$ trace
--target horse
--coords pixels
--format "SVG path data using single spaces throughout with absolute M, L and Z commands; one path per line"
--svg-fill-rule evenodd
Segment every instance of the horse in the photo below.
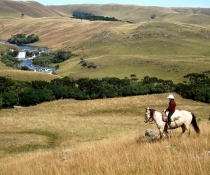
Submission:
M 181 135 L 187 130 L 188 132 L 189 137 L 190 135 L 190 125 L 191 123 L 193 127 L 197 134 L 201 133 L 200 132 L 200 130 L 197 124 L 196 118 L 194 114 L 188 111 L 184 110 L 180 110 L 180 116 L 177 117 L 173 120 L 171 119 L 170 129 L 175 129 L 179 127 L 183 128 L 182 129 L 182 131 Z M 160 134 L 160 139 L 163 138 L 163 134 L 165 133 L 168 137 L 167 124 L 166 126 L 167 122 L 165 121 L 163 121 L 163 117 L 161 112 L 156 111 L 155 109 L 151 109 L 148 107 L 147 106 L 145 113 L 145 119 L 144 121 L 145 123 L 155 121 L 156 124 L 159 130 Z

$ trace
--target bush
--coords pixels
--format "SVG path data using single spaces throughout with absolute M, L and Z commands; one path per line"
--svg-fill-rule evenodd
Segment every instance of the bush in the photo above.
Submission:
M 151 19 L 155 19 L 156 15 L 154 14 L 152 14 L 151 17 Z
M 22 70 L 26 71 L 30 71 L 30 69 L 26 66 L 22 66 L 21 69 Z
M 73 54 L 69 51 L 65 51 L 59 50 L 57 53 L 53 54 L 42 53 L 41 56 L 39 56 L 33 59 L 33 64 L 41 66 L 48 66 L 52 63 L 59 63 L 64 62 L 64 61 L 69 59 L 72 55 Z M 59 67 L 58 64 L 57 67 Z
M 33 34 L 30 35 L 26 37 L 26 35 L 24 34 L 19 34 L 15 35 L 11 36 L 12 37 L 7 40 L 7 41 L 13 44 L 20 45 L 28 44 L 33 43 L 39 41 L 39 37 Z

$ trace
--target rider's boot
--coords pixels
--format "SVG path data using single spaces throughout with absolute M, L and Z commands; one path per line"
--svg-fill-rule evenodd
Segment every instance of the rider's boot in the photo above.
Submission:
M 170 123 L 167 124 L 167 129 L 170 129 Z

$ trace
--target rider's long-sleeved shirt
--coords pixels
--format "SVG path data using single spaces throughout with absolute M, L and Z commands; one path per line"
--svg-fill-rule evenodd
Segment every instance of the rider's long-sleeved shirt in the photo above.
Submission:
M 168 108 L 165 110 L 169 111 L 173 111 L 174 113 L 176 106 L 175 100 L 170 100 Z

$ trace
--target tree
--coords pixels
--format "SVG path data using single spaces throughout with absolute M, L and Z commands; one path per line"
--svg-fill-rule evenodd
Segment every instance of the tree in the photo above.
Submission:
M 11 38 L 10 37 L 7 41 L 14 44 L 19 45 L 28 44 L 33 43 L 39 41 L 39 37 L 33 34 L 30 35 L 26 37 L 26 35 L 24 34 L 15 34 L 17 35 L 12 35 Z
M 68 59 L 72 56 L 72 53 L 68 51 L 67 53 L 67 51 L 59 50 L 54 56 L 52 59 L 52 62 L 55 63 L 59 63 L 64 61 Z
M 30 71 L 30 69 L 26 66 L 22 66 L 21 69 L 22 70 L 26 71 Z
M 31 87 L 35 89 L 43 89 L 48 87 L 50 83 L 49 82 L 38 80 L 33 81 L 31 83 Z
M 10 90 L 10 91 L 3 93 L 2 96 L 3 100 L 2 98 L 2 107 L 5 108 L 10 108 L 17 104 L 18 104 L 18 99 L 16 97 L 16 93 L 14 91 Z
M 201 84 L 205 84 L 206 80 L 207 82 L 208 76 L 205 74 L 191 73 L 186 75 L 185 74 L 184 78 L 188 78 L 190 82 L 190 84 L 195 84 L 193 85 Z
M 38 104 L 40 101 L 40 93 L 38 92 L 41 92 L 30 87 L 29 87 L 25 89 L 24 92 L 23 91 L 20 95 L 20 104 L 23 106 L 28 106 Z
M 9 91 L 14 84 L 14 81 L 8 78 L 0 76 L 0 93 L 3 93 Z

